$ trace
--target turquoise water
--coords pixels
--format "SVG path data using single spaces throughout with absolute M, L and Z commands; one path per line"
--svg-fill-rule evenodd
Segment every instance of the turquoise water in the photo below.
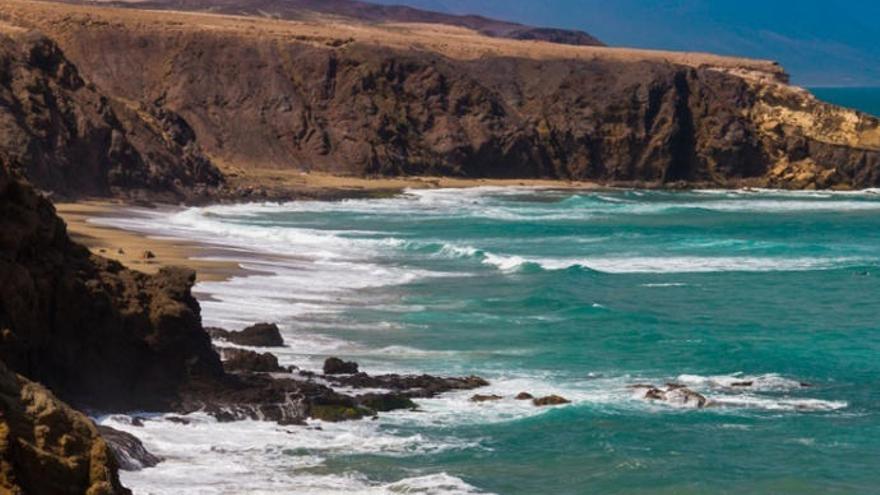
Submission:
M 465 191 L 422 191 L 391 199 L 234 206 L 187 210 L 167 219 L 163 232 L 239 247 L 245 266 L 262 270 L 257 276 L 199 285 L 206 322 L 234 327 L 260 318 L 279 321 L 291 346 L 277 352 L 283 361 L 314 369 L 330 353 L 357 360 L 365 370 L 483 375 L 493 383 L 485 392 L 506 396 L 497 403 L 472 404 L 467 393 L 419 402 L 425 412 L 391 414 L 357 425 L 323 425 L 322 438 L 304 441 L 314 430 L 269 434 L 262 444 L 238 451 L 226 445 L 216 462 L 256 466 L 243 478 L 217 476 L 232 485 L 247 478 L 253 488 L 272 476 L 271 490 L 302 492 L 569 494 L 716 493 L 878 493 L 880 451 L 880 195 L 874 193 L 684 192 L 621 191 L 599 192 L 485 188 Z M 719 405 L 700 410 L 647 402 L 633 394 L 627 384 L 686 383 Z M 561 394 L 574 403 L 542 410 L 511 398 L 519 391 Z M 126 481 L 162 490 L 164 472 L 147 470 Z M 173 459 L 175 436 L 153 443 Z M 243 426 L 224 426 L 227 435 L 249 435 Z M 736 380 L 754 381 L 751 389 L 730 388 Z
M 880 88 L 876 87 L 842 87 L 838 88 L 830 87 L 828 88 L 811 88 L 810 91 L 820 99 L 839 105 L 859 110 L 880 117 Z

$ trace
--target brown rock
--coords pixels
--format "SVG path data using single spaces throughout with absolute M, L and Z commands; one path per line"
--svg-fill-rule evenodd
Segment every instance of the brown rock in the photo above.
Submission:
M 492 394 L 488 395 L 474 394 L 470 399 L 471 402 L 480 402 L 495 401 L 503 399 L 503 397 L 498 395 Z
M 110 448 L 120 469 L 130 471 L 137 471 L 149 467 L 153 467 L 160 463 L 163 459 L 150 453 L 139 439 L 132 434 L 106 426 L 98 425 L 97 430 Z
M 45 388 L 13 373 L 0 361 L 0 464 L 0 492 L 15 494 L 123 495 L 132 493 L 122 486 L 118 477 L 118 468 L 112 452 L 90 419 L 63 403 Z
M 220 361 L 200 323 L 199 306 L 191 292 L 196 273 L 186 269 L 163 268 L 154 276 L 128 270 L 117 262 L 94 256 L 68 238 L 64 223 L 57 217 L 51 204 L 15 176 L 4 163 L 0 163 L 0 259 L 0 294 L 0 358 L 13 370 L 52 389 L 59 397 L 72 403 L 105 411 L 167 408 L 193 379 L 215 379 L 223 374 Z
M 530 400 L 535 399 L 533 395 L 527 392 L 520 392 L 515 398 L 515 400 Z
M 533 404 L 536 406 L 549 406 L 567 404 L 572 402 L 562 397 L 557 395 L 551 395 L 547 396 L 533 399 Z
M 148 250 L 144 250 L 141 256 L 142 259 L 153 259 L 156 257 L 154 253 L 152 251 Z
M 284 341 L 276 324 L 264 323 L 258 323 L 237 332 L 216 328 L 206 329 L 212 338 L 220 338 L 239 345 L 255 347 L 280 347 L 284 345 Z
M 350 362 L 344 361 L 336 357 L 331 357 L 326 359 L 323 366 L 323 371 L 325 375 L 350 374 L 358 373 L 358 364 L 355 362 Z
M 143 104 L 138 108 L 102 93 L 93 85 L 86 82 L 75 65 L 70 62 L 54 41 L 33 31 L 22 35 L 4 30 L 0 37 L 0 57 L 5 68 L 0 86 L 0 151 L 11 167 L 22 172 L 38 187 L 64 197 L 122 195 L 130 197 L 151 193 L 172 201 L 184 197 L 197 187 L 214 187 L 222 183 L 222 175 L 201 152 L 193 140 L 178 142 L 156 125 L 172 113 L 153 104 Z
M 226 371 L 267 372 L 281 372 L 286 371 L 284 368 L 280 367 L 276 356 L 270 353 L 259 353 L 249 350 L 230 348 L 221 350 L 223 361 L 223 366 Z

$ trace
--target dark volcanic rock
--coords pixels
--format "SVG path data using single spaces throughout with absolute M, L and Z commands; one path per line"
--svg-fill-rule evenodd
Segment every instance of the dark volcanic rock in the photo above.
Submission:
M 107 443 L 113 453 L 119 468 L 123 470 L 135 471 L 154 466 L 160 463 L 163 459 L 150 453 L 139 439 L 132 434 L 106 426 L 97 425 L 98 432 Z
M 644 394 L 642 398 L 652 401 L 659 401 L 678 406 L 700 408 L 709 407 L 714 404 L 701 394 L 692 390 L 681 384 L 668 383 L 664 389 L 647 384 L 638 384 L 629 386 L 629 388 L 640 391 L 644 389 Z M 751 382 L 740 382 L 742 384 L 736 386 L 751 386 Z M 744 383 L 748 383 L 748 385 L 743 385 Z
M 560 396 L 556 395 L 547 396 L 533 399 L 533 404 L 536 406 L 547 406 L 567 404 L 571 402 L 571 401 Z
M 61 398 L 73 404 L 109 411 L 168 407 L 191 379 L 213 379 L 223 375 L 221 363 L 200 323 L 199 306 L 190 291 L 196 275 L 191 270 L 167 268 L 152 276 L 128 270 L 118 263 L 92 255 L 84 248 L 69 240 L 63 222 L 57 217 L 52 206 L 0 162 L 0 358 L 13 370 L 48 387 Z
M 469 390 L 485 386 L 490 383 L 477 376 L 461 377 L 439 377 L 428 375 L 399 375 L 395 374 L 371 376 L 363 372 L 348 376 L 325 376 L 327 380 L 336 385 L 358 388 L 378 388 L 406 392 L 408 397 L 419 398 L 429 398 L 448 391 L 457 390 Z
M 521 392 L 514 398 L 517 400 L 528 400 L 535 399 L 533 395 L 527 392 Z
M 76 66 L 69 61 L 53 41 L 36 33 L 7 35 L 0 33 L 0 123 L 0 154 L 4 155 L 8 165 L 21 171 L 38 187 L 67 197 L 117 194 L 133 197 L 147 195 L 173 200 L 192 195 L 195 189 L 213 187 L 222 183 L 222 175 L 201 152 L 192 133 L 172 132 L 170 121 L 189 129 L 181 117 L 168 110 L 151 104 L 131 105 L 106 96 L 81 76 Z
M 223 360 L 223 366 L 226 371 L 267 372 L 282 372 L 287 370 L 280 367 L 276 356 L 270 353 L 258 353 L 254 351 L 241 349 L 228 348 L 220 350 Z
M 182 412 L 205 411 L 221 421 L 230 421 L 249 419 L 272 421 L 281 424 L 301 424 L 308 418 L 335 421 L 358 419 L 375 413 L 361 405 L 352 397 L 338 393 L 326 386 L 312 382 L 285 378 L 275 378 L 262 374 L 227 375 L 220 383 L 211 383 L 204 387 L 193 387 L 177 408 Z
M 15 374 L 0 361 L 0 492 L 13 494 L 104 495 L 123 495 L 132 493 L 120 484 L 117 465 L 112 452 L 90 419 L 63 403 L 42 386 Z
M 480 402 L 495 401 L 503 399 L 503 397 L 498 395 L 493 394 L 489 395 L 475 394 L 470 399 L 471 402 Z
M 258 323 L 239 331 L 229 331 L 217 328 L 211 328 L 207 329 L 212 338 L 220 338 L 239 345 L 255 347 L 280 347 L 284 345 L 284 341 L 276 324 L 264 323 Z
M 336 357 L 331 357 L 326 359 L 323 366 L 323 371 L 326 375 L 349 374 L 353 374 L 358 373 L 358 364 L 355 362 L 348 362 Z
M 460 57 L 432 45 L 426 49 L 379 46 L 372 39 L 330 44 L 318 40 L 207 31 L 190 25 L 182 16 L 173 36 L 163 29 L 92 11 L 73 22 L 47 14 L 36 25 L 57 37 L 81 71 L 112 96 L 138 102 L 159 102 L 191 123 L 200 146 L 219 159 L 248 168 L 248 164 L 359 175 L 446 175 L 476 177 L 580 179 L 632 185 L 687 185 L 803 187 L 867 187 L 880 185 L 880 119 L 821 103 L 806 92 L 786 84 L 784 71 L 769 62 L 711 58 L 700 64 L 679 56 L 618 56 L 602 51 L 581 58 L 566 50 L 548 56 L 530 52 L 526 45 L 495 55 Z M 260 183 L 248 189 L 260 196 Z M 231 2 L 238 13 L 242 2 Z
M 373 393 L 361 395 L 356 397 L 357 402 L 363 406 L 378 412 L 385 412 L 403 409 L 416 409 L 417 405 L 408 397 L 404 394 L 396 392 L 391 393 Z

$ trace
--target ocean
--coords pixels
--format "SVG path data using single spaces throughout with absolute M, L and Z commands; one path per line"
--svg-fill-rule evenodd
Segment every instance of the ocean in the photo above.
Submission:
M 137 493 L 167 494 L 312 493 L 687 494 L 717 493 L 830 494 L 878 493 L 880 448 L 880 191 L 834 192 L 727 191 L 588 191 L 486 187 L 466 190 L 412 190 L 396 198 L 217 206 L 172 210 L 135 210 L 95 221 L 166 237 L 194 239 L 223 248 L 217 255 L 237 260 L 254 275 L 196 285 L 206 325 L 238 329 L 259 320 L 278 322 L 289 346 L 275 351 L 282 363 L 317 370 L 328 355 L 358 361 L 363 371 L 484 376 L 492 385 L 478 392 L 502 395 L 500 402 L 473 403 L 465 391 L 417 401 L 422 411 L 386 413 L 377 420 L 289 427 L 250 421 L 221 424 L 197 413 L 189 426 L 154 418 L 138 429 L 119 416 L 104 416 L 99 421 L 136 434 L 165 461 L 155 468 L 123 473 L 123 482 Z M 684 384 L 714 401 L 714 408 L 696 409 L 643 400 L 629 384 Z M 512 398 L 521 391 L 565 396 L 572 404 L 542 409 Z
M 817 88 L 809 88 L 810 92 L 820 99 L 834 104 L 859 110 L 880 118 L 880 87 L 819 87 Z

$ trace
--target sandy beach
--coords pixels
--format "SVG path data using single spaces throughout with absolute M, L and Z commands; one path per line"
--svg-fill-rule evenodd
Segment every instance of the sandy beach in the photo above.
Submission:
M 95 254 L 116 260 L 133 269 L 146 273 L 154 273 L 164 266 L 185 266 L 197 271 L 199 281 L 225 280 L 245 272 L 234 262 L 208 259 L 215 249 L 195 242 L 157 238 L 137 232 L 97 224 L 88 220 L 109 216 L 119 216 L 121 210 L 134 207 L 123 202 L 110 200 L 82 200 L 84 201 L 56 203 L 55 208 L 68 225 L 68 230 L 72 238 L 87 247 Z M 266 169 L 259 169 L 237 174 L 232 170 L 230 183 L 235 187 L 259 184 L 292 191 L 307 197 L 333 197 L 322 193 L 333 192 L 343 197 L 348 193 L 374 193 L 378 196 L 398 194 L 407 189 L 465 188 L 492 186 L 505 187 L 541 187 L 565 189 L 594 189 L 600 186 L 591 182 L 542 179 L 475 179 L 440 177 L 369 178 L 338 176 L 328 174 Z M 153 253 L 151 258 L 146 252 Z
M 234 275 L 244 273 L 238 264 L 230 261 L 219 261 L 202 259 L 212 253 L 210 247 L 184 241 L 160 239 L 130 231 L 90 223 L 89 219 L 117 215 L 128 206 L 122 203 L 110 201 L 85 201 L 73 203 L 61 203 L 55 204 L 57 212 L 67 223 L 68 231 L 73 239 L 89 248 L 95 254 L 119 261 L 129 268 L 146 273 L 154 273 L 164 266 L 185 266 L 195 270 L 199 281 L 224 280 Z M 153 253 L 151 258 L 146 252 Z

